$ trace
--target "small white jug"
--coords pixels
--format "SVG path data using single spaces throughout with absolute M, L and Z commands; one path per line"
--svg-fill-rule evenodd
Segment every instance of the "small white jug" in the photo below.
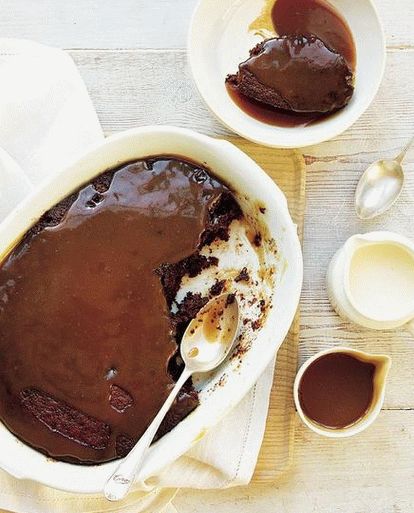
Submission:
M 383 231 L 379 231 L 363 234 L 358 234 L 350 237 L 334 256 L 329 266 L 327 277 L 328 292 L 332 305 L 340 316 L 362 326 L 376 330 L 397 328 L 404 325 L 414 336 L 414 243 L 407 238 L 393 232 Z
M 361 432 L 371 425 L 375 421 L 379 414 L 384 403 L 386 382 L 391 365 L 391 359 L 385 355 L 376 355 L 367 353 L 346 347 L 334 347 L 317 353 L 306 361 L 304 363 L 298 372 L 294 384 L 294 399 L 297 412 L 303 423 L 312 430 L 320 435 L 332 438 L 342 438 L 352 436 Z M 346 427 L 334 429 L 322 425 L 309 418 L 303 410 L 299 395 L 301 381 L 303 376 L 306 371 L 315 361 L 324 356 L 333 353 L 343 353 L 354 357 L 364 362 L 370 363 L 375 366 L 375 372 L 373 380 L 373 395 L 371 404 L 368 409 L 362 417 L 354 423 Z

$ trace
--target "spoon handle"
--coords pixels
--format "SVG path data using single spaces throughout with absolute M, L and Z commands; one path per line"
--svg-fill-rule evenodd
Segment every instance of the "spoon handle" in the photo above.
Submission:
M 397 157 L 394 159 L 400 164 L 401 164 L 408 150 L 414 141 L 414 135 L 404 147 Z
M 106 498 L 111 501 L 119 501 L 125 497 L 134 481 L 136 474 L 144 459 L 146 452 L 152 441 L 161 423 L 171 406 L 178 393 L 184 384 L 193 373 L 185 368 L 177 382 L 162 407 L 145 432 L 128 455 L 122 460 L 115 471 L 105 484 L 104 489 L 104 493 Z

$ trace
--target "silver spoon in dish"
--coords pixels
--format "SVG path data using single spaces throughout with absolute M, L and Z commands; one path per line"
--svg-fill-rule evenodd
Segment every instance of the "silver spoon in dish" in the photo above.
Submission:
M 119 501 L 125 497 L 134 481 L 135 477 L 143 462 L 147 451 L 161 423 L 183 385 L 195 373 L 208 372 L 219 366 L 229 354 L 234 347 L 239 328 L 239 307 L 236 297 L 232 294 L 223 294 L 210 300 L 199 312 L 186 329 L 181 342 L 180 351 L 185 366 L 181 375 L 163 406 L 129 454 L 122 460 L 115 471 L 105 484 L 104 491 L 105 497 L 111 501 Z
M 379 160 L 370 165 L 364 172 L 359 181 L 355 194 L 355 209 L 359 218 L 364 219 L 371 219 L 380 215 L 389 209 L 395 202 L 398 198 L 402 190 L 404 182 L 404 172 L 401 164 L 409 148 L 414 140 L 413 136 L 398 156 L 393 160 Z

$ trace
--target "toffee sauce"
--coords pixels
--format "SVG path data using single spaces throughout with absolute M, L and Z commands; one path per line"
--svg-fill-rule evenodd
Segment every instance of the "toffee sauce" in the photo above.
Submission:
M 99 192 L 91 182 L 70 198 L 69 205 L 61 202 L 56 208 L 66 209 L 61 220 L 40 230 L 32 229 L 0 265 L 0 419 L 19 438 L 53 458 L 85 463 L 99 463 L 123 456 L 143 433 L 166 399 L 174 382 L 167 370 L 167 364 L 177 348 L 168 305 L 158 276 L 154 271 L 160 264 L 177 262 L 195 252 L 204 228 L 208 208 L 220 194 L 228 189 L 195 164 L 167 157 L 159 157 L 130 163 L 115 171 L 107 191 Z
M 342 54 L 350 67 L 354 72 L 356 63 L 356 50 L 352 33 L 347 23 L 340 13 L 326 0 L 276 0 L 271 10 L 271 18 L 273 26 L 279 36 L 297 34 L 306 35 L 313 34 L 323 41 L 331 49 Z M 260 121 L 270 125 L 282 127 L 305 127 L 332 116 L 336 112 L 326 113 L 297 113 L 275 108 L 250 98 L 241 93 L 231 84 L 226 82 L 226 89 L 235 104 L 248 115 Z
M 247 114 L 253 118 L 270 125 L 282 127 L 305 127 L 317 120 L 325 118 L 331 114 L 313 113 L 309 113 L 303 114 L 275 108 L 271 106 L 248 97 L 240 92 L 233 84 L 226 82 L 226 88 L 229 95 L 237 106 Z
M 342 16 L 330 3 L 325 0 L 276 0 L 271 11 L 271 16 L 273 25 L 278 35 L 280 36 L 296 34 L 306 35 L 311 34 L 315 35 L 320 39 L 330 48 L 343 55 L 351 69 L 355 71 L 356 59 L 356 52 L 354 40 L 348 24 Z

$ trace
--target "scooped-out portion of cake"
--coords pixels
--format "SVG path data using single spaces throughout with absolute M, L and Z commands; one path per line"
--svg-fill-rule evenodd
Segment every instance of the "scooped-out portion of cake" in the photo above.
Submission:
M 227 76 L 226 82 L 244 96 L 275 108 L 296 113 L 330 113 L 342 108 L 350 101 L 354 90 L 353 83 L 353 74 L 343 56 L 326 46 L 323 41 L 312 35 L 291 35 L 283 37 L 277 37 L 266 40 L 256 45 L 250 52 L 250 58 L 239 64 L 238 73 Z
M 105 172 L 46 212 L 0 265 L 0 420 L 19 438 L 31 446 L 56 459 L 85 464 L 109 461 L 126 455 L 142 434 L 165 400 L 181 369 L 178 349 L 183 331 L 207 299 L 190 292 L 179 305 L 176 299 L 183 277 L 191 277 L 218 265 L 218 259 L 204 251 L 211 244 L 228 240 L 231 223 L 244 217 L 232 192 L 207 169 L 180 157 L 154 156 Z M 190 380 L 180 393 L 159 431 L 159 436 L 170 430 L 198 405 L 198 395 Z

